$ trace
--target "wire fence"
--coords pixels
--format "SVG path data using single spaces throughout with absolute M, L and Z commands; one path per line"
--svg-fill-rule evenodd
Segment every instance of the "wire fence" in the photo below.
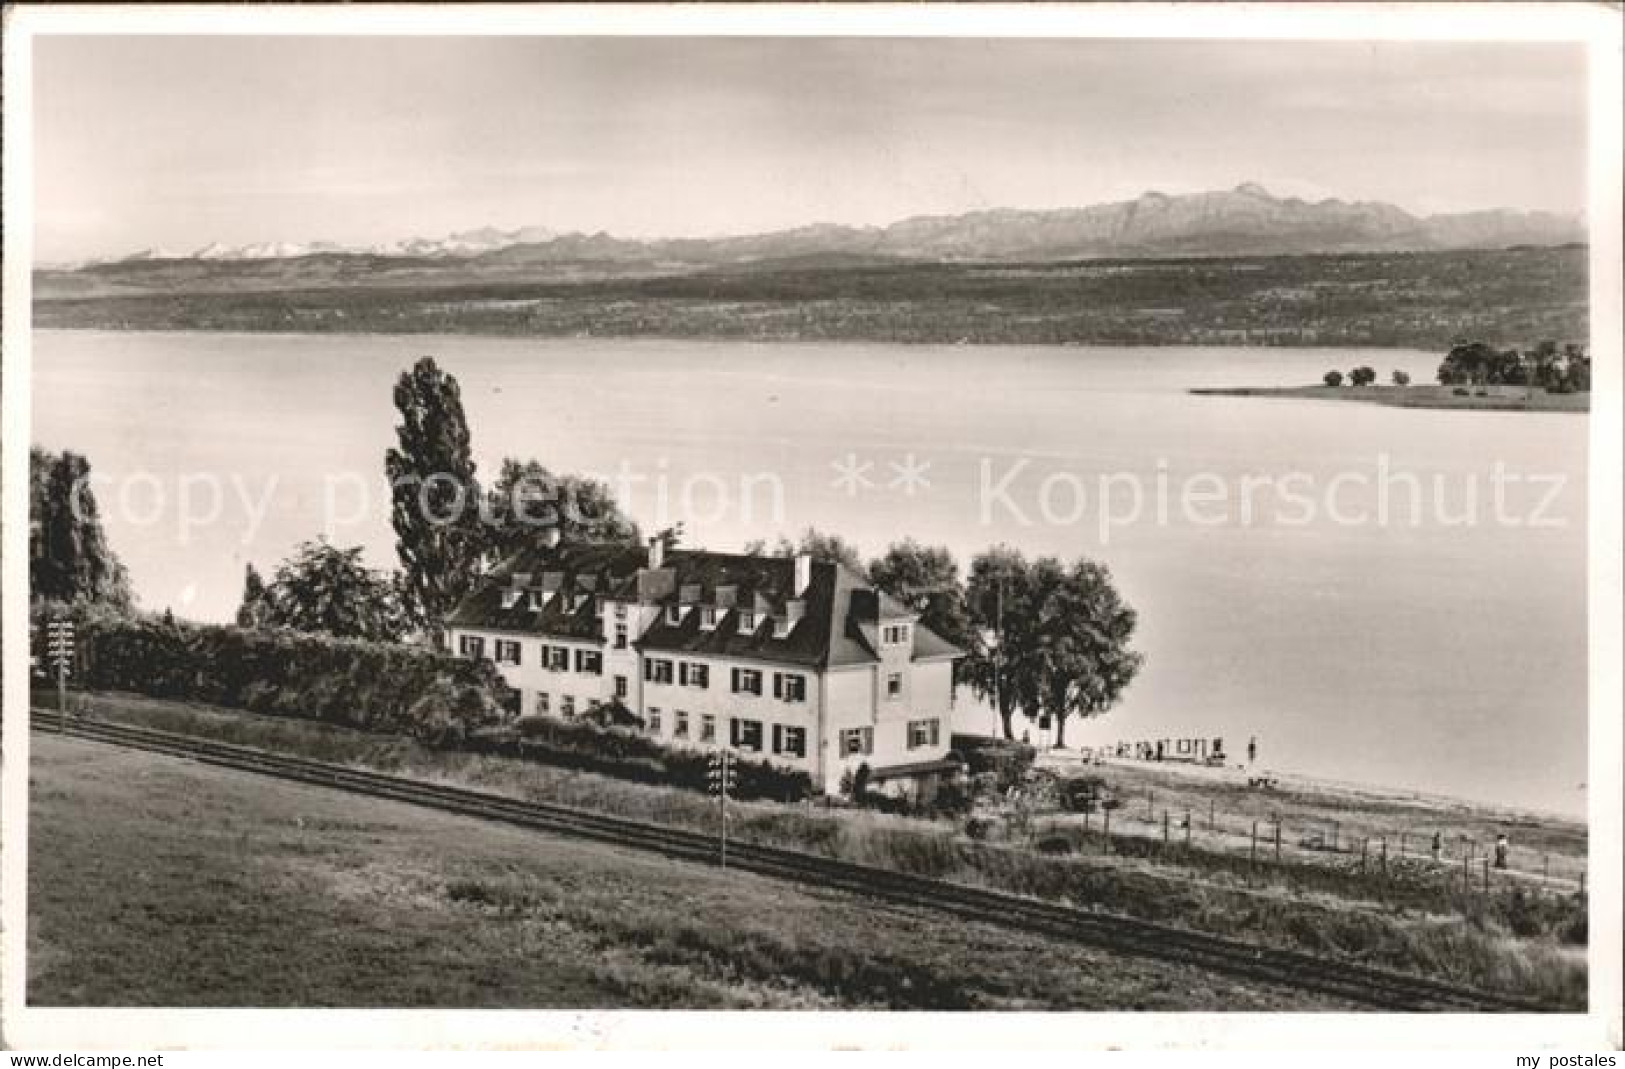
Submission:
M 1508 894 L 1585 897 L 1588 888 L 1584 858 L 1571 852 L 1497 842 L 1496 837 L 1433 829 L 1422 812 L 1414 827 L 1376 828 L 1370 818 L 1339 819 L 1277 809 L 1263 813 L 1255 811 L 1268 795 L 1250 803 L 1250 811 L 1222 806 L 1216 797 L 1194 802 L 1175 790 L 1105 788 L 1092 795 L 1079 792 L 1068 805 L 1053 797 L 1031 799 L 1022 822 L 1038 847 L 1059 849 L 1064 838 L 1075 851 L 1178 860 L 1233 872 L 1252 884 L 1265 881 L 1345 887 L 1356 880 L 1379 899 L 1414 892 L 1469 897 Z M 1066 781 L 1056 784 L 1064 795 Z

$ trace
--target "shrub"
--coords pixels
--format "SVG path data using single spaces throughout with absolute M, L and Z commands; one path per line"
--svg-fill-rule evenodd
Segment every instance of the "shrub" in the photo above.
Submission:
M 424 648 L 292 632 L 182 623 L 170 617 L 128 616 L 76 606 L 67 611 L 77 626 L 76 680 L 93 689 L 130 691 L 162 699 L 200 702 L 375 731 L 409 734 L 435 745 L 450 745 L 474 730 L 498 722 L 509 689 L 489 662 L 465 660 Z M 61 615 L 62 607 L 40 607 L 40 615 Z
M 1334 388 L 1342 386 L 1343 381 L 1343 374 L 1337 370 L 1329 370 L 1323 377 L 1323 382 L 1325 386 Z
M 1392 373 L 1392 381 L 1394 385 L 1403 387 L 1411 384 L 1411 377 L 1406 371 L 1400 370 L 1394 370 Z
M 1069 812 L 1084 813 L 1095 812 L 1100 803 L 1104 782 L 1102 778 L 1097 776 L 1081 776 L 1062 781 L 1057 788 L 1057 799 L 1061 807 Z
M 635 731 L 596 724 L 583 719 L 564 720 L 532 715 L 516 721 L 508 732 L 468 737 L 463 748 L 478 752 L 513 757 L 646 783 L 667 785 L 708 792 L 711 752 L 670 747 Z M 811 779 L 805 772 L 745 758 L 735 758 L 735 798 L 797 802 L 811 795 Z
M 1030 745 L 990 737 L 956 734 L 951 739 L 952 751 L 951 756 L 957 757 L 965 767 L 966 772 L 981 789 L 1002 792 L 1023 782 L 1038 752 Z

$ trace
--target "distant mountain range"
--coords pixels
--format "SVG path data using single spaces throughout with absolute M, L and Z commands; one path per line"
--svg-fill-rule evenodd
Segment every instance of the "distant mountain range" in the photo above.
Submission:
M 186 254 L 151 248 L 116 261 L 42 269 L 35 274 L 40 297 L 183 290 L 256 289 L 411 281 L 555 280 L 691 273 L 719 269 L 792 269 L 900 262 L 932 263 L 1444 250 L 1584 242 L 1586 225 L 1578 217 L 1510 210 L 1418 216 L 1386 203 L 1276 197 L 1254 182 L 1229 190 L 1174 196 L 1152 191 L 1130 200 L 1071 209 L 1029 210 L 995 209 L 948 216 L 917 216 L 881 228 L 821 224 L 748 236 L 638 240 L 527 227 L 514 230 L 484 229 L 360 248 L 324 243 L 304 245 L 280 242 L 231 247 L 213 244 Z

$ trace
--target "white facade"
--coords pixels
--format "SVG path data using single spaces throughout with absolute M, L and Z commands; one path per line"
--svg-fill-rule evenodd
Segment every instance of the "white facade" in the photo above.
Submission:
M 499 641 L 504 657 L 496 667 L 520 695 L 520 712 L 525 715 L 577 716 L 595 702 L 619 701 L 642 718 L 650 735 L 669 745 L 696 748 L 730 747 L 740 755 L 806 771 L 817 789 L 837 794 L 844 775 L 867 763 L 872 770 L 939 760 L 948 754 L 953 706 L 952 658 L 913 659 L 909 643 L 879 643 L 879 662 L 822 668 L 763 660 L 638 649 L 637 638 L 659 617 L 660 607 L 608 601 L 600 617 L 604 632 L 601 640 L 554 637 L 453 624 L 448 631 L 451 649 L 461 655 L 496 660 Z M 624 648 L 616 645 L 617 627 L 626 627 Z

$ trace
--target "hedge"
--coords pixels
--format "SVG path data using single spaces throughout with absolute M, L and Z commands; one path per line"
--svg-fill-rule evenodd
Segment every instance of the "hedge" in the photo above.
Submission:
M 711 753 L 666 746 L 648 737 L 623 729 L 604 727 L 580 719 L 566 720 L 531 715 L 520 720 L 508 731 L 478 735 L 467 740 L 463 748 L 490 754 L 513 757 L 643 782 L 708 792 Z M 766 762 L 735 757 L 734 798 L 796 802 L 811 795 L 811 778 L 803 771 L 785 768 Z
M 351 640 L 279 629 L 255 629 L 186 623 L 166 617 L 124 615 L 85 606 L 57 607 L 36 609 L 36 624 L 66 612 L 76 623 L 75 683 L 89 688 L 130 691 L 154 697 L 240 708 L 263 714 L 314 720 L 368 731 L 406 733 L 437 746 L 455 743 L 475 729 L 499 722 L 509 689 L 490 663 L 458 658 L 422 647 Z M 35 637 L 43 655 L 44 626 L 40 626 Z

